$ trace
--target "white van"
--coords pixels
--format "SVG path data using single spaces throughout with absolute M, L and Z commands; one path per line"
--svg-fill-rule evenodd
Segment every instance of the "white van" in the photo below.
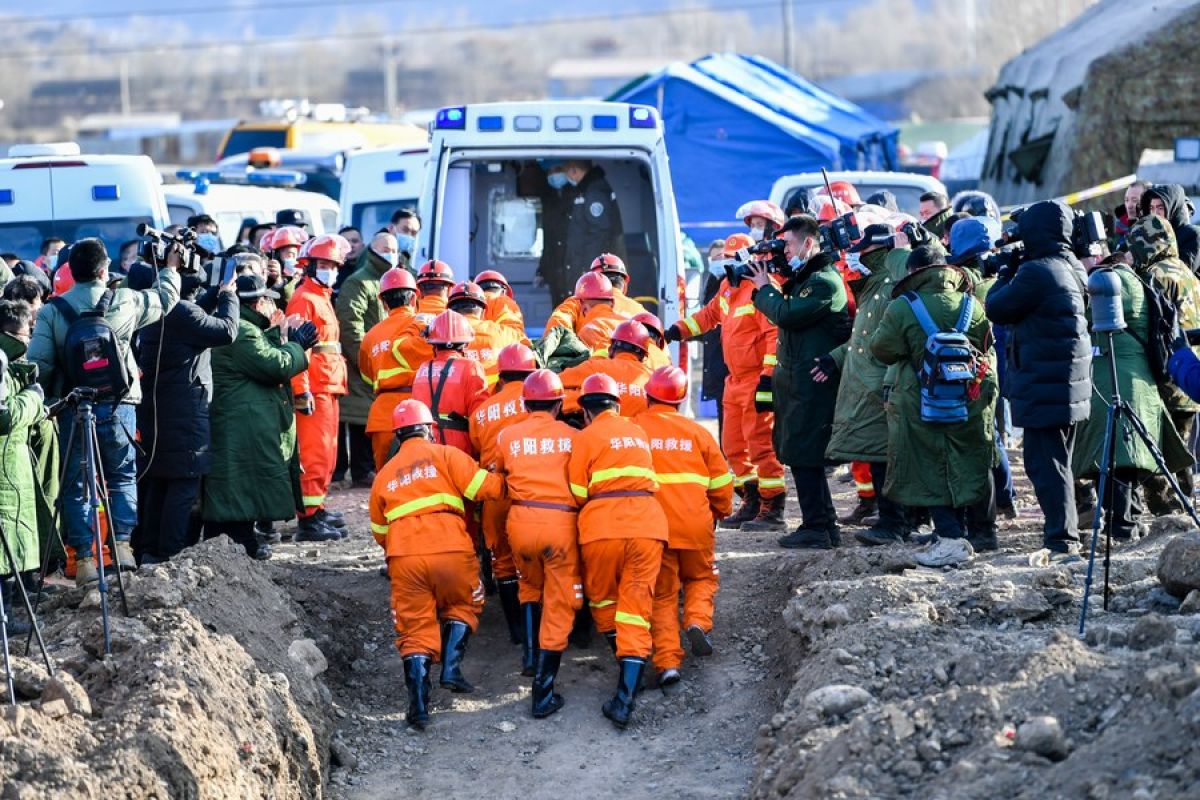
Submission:
M 853 184 L 864 203 L 870 195 L 883 190 L 889 190 L 896 198 L 899 210 L 918 218 L 921 194 L 932 191 L 947 194 L 946 188 L 941 181 L 931 176 L 905 172 L 871 171 L 840 171 L 828 173 L 830 182 L 845 181 Z M 824 180 L 820 172 L 789 175 L 779 178 L 773 186 L 769 199 L 785 210 L 794 204 L 797 193 L 805 192 L 811 197 L 824 186 Z
M 75 142 L 11 146 L 8 158 L 0 159 L 0 252 L 13 252 L 25 259 L 36 259 L 43 239 L 57 237 L 69 242 L 88 237 L 99 237 L 105 242 L 114 261 L 123 242 L 135 239 L 137 226 L 143 222 L 159 228 L 169 224 L 161 177 L 150 158 L 142 155 L 81 155 L 79 146 Z
M 346 152 L 341 179 L 340 209 L 339 226 L 352 226 L 360 230 L 366 240 L 370 240 L 375 232 L 389 224 L 392 214 L 401 208 L 416 208 L 420 199 L 429 153 L 428 149 L 407 147 L 376 148 Z
M 440 109 L 431 125 L 431 148 L 420 208 L 424 223 L 420 234 L 418 262 L 435 257 L 448 263 L 462 278 L 497 268 L 509 279 L 533 336 L 538 336 L 552 309 L 548 290 L 532 286 L 542 249 L 543 235 L 540 198 L 518 195 L 517 179 L 522 163 L 537 159 L 583 158 L 602 168 L 615 194 L 623 224 L 632 295 L 669 325 L 679 318 L 683 280 L 682 246 L 661 121 L 653 108 L 618 102 L 541 102 L 481 104 Z
M 252 219 L 259 223 L 273 223 L 277 212 L 284 209 L 300 209 L 306 211 L 311 221 L 312 234 L 336 233 L 339 210 L 338 203 L 322 194 L 290 188 L 275 188 L 214 183 L 202 177 L 193 183 L 167 184 L 164 188 L 171 223 L 184 225 L 191 215 L 207 214 L 217 221 L 222 245 L 228 247 L 235 244 L 243 220 Z

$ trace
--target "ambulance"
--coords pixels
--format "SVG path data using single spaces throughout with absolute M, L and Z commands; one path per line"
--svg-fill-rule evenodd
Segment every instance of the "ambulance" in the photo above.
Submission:
M 100 237 L 105 243 L 114 261 L 122 243 L 136 238 L 138 224 L 146 223 L 160 229 L 170 223 L 160 175 L 149 157 L 142 155 L 83 155 L 76 143 L 14 145 L 0 162 L 0 252 L 14 252 L 24 259 L 36 259 L 43 239 L 58 237 L 69 243 L 85 237 Z
M 509 280 L 526 319 L 530 336 L 541 336 L 543 324 L 553 310 L 548 289 L 533 286 L 544 237 L 541 199 L 518 192 L 518 174 L 532 163 L 549 159 L 582 159 L 602 169 L 615 195 L 622 221 L 631 295 L 669 325 L 680 317 L 684 267 L 680 231 L 660 116 L 653 107 L 600 101 L 481 103 L 439 109 L 430 125 L 431 141 L 420 206 L 423 222 L 416 261 L 438 259 L 450 264 L 461 279 L 492 268 L 501 271 Z M 686 348 L 680 362 L 686 369 Z
M 427 147 L 404 146 L 364 149 L 346 153 L 341 177 L 340 216 L 339 226 L 352 226 L 361 231 L 365 239 L 369 240 L 378 231 L 389 224 L 392 214 L 402 208 L 417 208 L 425 175 L 429 151 Z

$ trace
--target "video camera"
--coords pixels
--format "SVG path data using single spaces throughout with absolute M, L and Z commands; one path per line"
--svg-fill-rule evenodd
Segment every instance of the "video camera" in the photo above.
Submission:
M 156 268 L 165 265 L 169 253 L 173 247 L 179 258 L 179 272 L 192 274 L 200 271 L 203 261 L 215 255 L 198 246 L 196 232 L 185 227 L 176 233 L 169 233 L 158 230 L 143 222 L 137 229 L 137 234 L 145 240 L 139 254 L 141 258 Z
M 750 276 L 751 266 L 755 262 L 765 264 L 768 272 L 775 274 L 786 274 L 788 270 L 787 261 L 783 254 L 787 243 L 781 239 L 767 239 L 737 251 L 731 259 L 727 259 L 724 268 L 729 283 L 734 286 Z M 769 259 L 755 258 L 768 254 Z
M 1072 225 L 1071 243 L 1072 249 L 1077 258 L 1101 255 L 1094 251 L 1095 246 L 1107 242 L 1106 228 L 1102 213 L 1095 211 L 1086 213 L 1076 210 Z
M 856 216 L 853 212 L 849 212 L 839 217 L 836 217 L 827 224 L 820 227 L 820 234 L 819 245 L 822 252 L 837 258 L 841 252 L 847 251 L 852 245 L 862 237 L 862 232 L 859 227 Z

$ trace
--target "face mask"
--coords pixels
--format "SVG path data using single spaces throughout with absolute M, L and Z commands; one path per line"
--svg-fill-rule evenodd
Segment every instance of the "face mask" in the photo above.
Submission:
M 756 242 L 760 242 L 764 238 L 765 232 L 765 228 L 753 227 L 749 231 L 750 237 Z
M 866 265 L 862 263 L 860 254 L 849 252 L 845 254 L 845 259 L 848 269 L 864 276 L 869 276 L 872 272 Z
M 338 269 L 318 268 L 315 271 L 315 279 L 327 287 L 331 287 L 335 284 L 338 273 Z
M 415 253 L 416 240 L 414 236 L 403 234 L 396 234 L 396 238 L 398 247 L 398 252 L 403 253 L 408 253 L 410 256 Z
M 293 274 L 297 265 L 297 258 L 290 258 L 282 260 L 281 264 L 284 274 Z
M 566 186 L 570 182 L 568 176 L 563 172 L 555 172 L 547 175 L 547 181 L 550 187 L 556 190 L 560 190 Z
M 725 276 L 725 259 L 711 259 L 709 263 L 709 273 L 719 278 Z
M 388 252 L 383 254 L 378 254 L 392 267 L 396 267 L 399 262 L 399 254 L 395 252 Z
M 196 240 L 198 246 L 212 254 L 218 253 L 222 250 L 220 239 L 216 234 L 210 233 L 199 234 Z

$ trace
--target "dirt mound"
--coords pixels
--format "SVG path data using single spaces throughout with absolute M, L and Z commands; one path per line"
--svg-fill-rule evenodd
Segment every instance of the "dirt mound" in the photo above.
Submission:
M 193 798 L 243 797 L 320 798 L 329 752 L 329 692 L 317 677 L 324 668 L 324 657 L 306 634 L 288 595 L 272 580 L 270 570 L 246 558 L 241 549 L 220 538 L 192 549 L 178 561 L 144 570 L 126 578 L 131 617 L 121 614 L 119 599 L 111 603 L 112 657 L 102 660 L 103 640 L 97 593 L 70 589 L 49 597 L 40 614 L 60 677 L 50 681 L 37 657 L 17 659 L 19 706 L 0 719 L 0 765 L 5 798 L 88 798 L 105 796 Z
M 1087 563 L 1034 569 L 1021 552 L 1010 551 L 979 558 L 965 569 L 947 571 L 905 567 L 909 547 L 814 554 L 796 562 L 791 578 L 798 585 L 783 617 L 793 634 L 787 655 L 797 672 L 782 708 L 759 733 L 760 762 L 751 797 L 834 798 L 921 796 L 929 799 L 1014 797 L 1159 798 L 1200 795 L 1200 615 L 1179 614 L 1180 599 L 1163 592 L 1154 576 L 1156 561 L 1170 534 L 1158 533 L 1113 553 L 1111 612 L 1101 610 L 1102 559 L 1098 560 L 1087 641 L 1075 636 Z

